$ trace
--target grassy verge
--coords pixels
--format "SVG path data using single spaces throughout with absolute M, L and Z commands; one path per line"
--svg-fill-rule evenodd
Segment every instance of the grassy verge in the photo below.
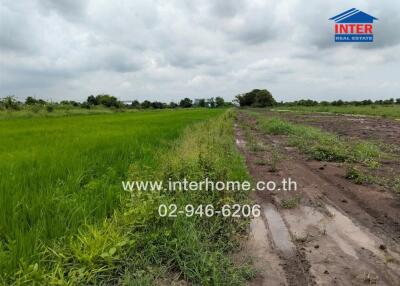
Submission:
M 109 285 L 113 284 L 132 285 L 153 285 L 164 280 L 168 281 L 173 274 L 196 285 L 242 285 L 252 274 L 248 267 L 236 267 L 225 254 L 238 244 L 238 239 L 244 231 L 247 222 L 241 219 L 225 218 L 218 216 L 207 218 L 196 216 L 191 217 L 163 218 L 158 215 L 158 205 L 173 203 L 180 205 L 212 204 L 217 207 L 227 203 L 243 203 L 247 201 L 247 194 L 242 192 L 206 191 L 195 192 L 144 192 L 128 194 L 123 199 L 124 207 L 115 209 L 111 216 L 99 223 L 90 223 L 80 228 L 78 233 L 64 237 L 50 245 L 43 245 L 38 261 L 20 265 L 20 269 L 13 276 L 3 279 L 6 284 L 25 285 Z M 229 111 L 216 119 L 197 124 L 186 130 L 170 149 L 155 153 L 158 162 L 149 168 L 146 162 L 136 161 L 130 166 L 129 177 L 133 180 L 177 180 L 185 178 L 189 180 L 202 180 L 206 177 L 214 181 L 243 180 L 248 178 L 244 163 L 235 147 L 233 137 L 233 114 Z
M 380 105 L 358 106 L 349 105 L 343 106 L 287 106 L 275 108 L 277 110 L 286 110 L 302 112 L 325 112 L 341 114 L 349 114 L 360 115 L 377 116 L 386 117 L 400 119 L 400 105 Z

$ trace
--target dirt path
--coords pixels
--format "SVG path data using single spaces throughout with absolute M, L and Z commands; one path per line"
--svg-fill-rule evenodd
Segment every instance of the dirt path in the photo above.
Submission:
M 252 283 L 258 285 L 399 285 L 400 277 L 400 231 L 399 227 L 400 209 L 398 202 L 390 193 L 369 187 L 355 185 L 343 178 L 343 171 L 338 164 L 313 161 L 308 160 L 292 148 L 286 146 L 284 136 L 267 136 L 257 131 L 253 119 L 240 112 L 236 129 L 238 147 L 244 155 L 250 172 L 255 181 L 275 181 L 280 188 L 282 178 L 290 178 L 297 182 L 297 192 L 278 191 L 274 192 L 262 191 L 254 192 L 254 200 L 263 207 L 262 217 L 253 220 L 249 239 L 245 247 L 249 254 L 255 257 L 255 265 L 258 270 L 258 276 Z M 282 156 L 277 163 L 276 156 L 277 151 Z

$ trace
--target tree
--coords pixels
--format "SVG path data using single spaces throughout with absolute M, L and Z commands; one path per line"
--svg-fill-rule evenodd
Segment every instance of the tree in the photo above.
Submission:
M 257 92 L 255 96 L 255 102 L 253 105 L 253 106 L 260 107 L 272 106 L 276 105 L 276 102 L 272 95 L 268 90 L 264 89 Z
M 179 105 L 174 102 L 170 102 L 169 106 L 168 107 L 173 109 L 174 108 L 175 108 Z
M 391 99 L 385 100 L 384 99 L 383 104 L 385 104 L 390 105 L 394 103 L 394 99 L 392 97 Z
M 106 94 L 101 94 L 96 96 L 91 95 L 87 98 L 86 103 L 89 105 L 103 105 L 106 107 L 114 107 L 119 108 L 123 106 L 123 105 L 116 97 Z
M 396 104 L 400 104 L 400 98 L 397 98 L 396 100 Z
M 151 107 L 151 102 L 147 100 L 146 100 L 144 101 L 143 101 L 141 105 L 143 107 L 141 108 L 147 109 Z
M 151 103 L 151 106 L 155 109 L 163 109 L 165 106 L 165 104 L 161 102 L 155 101 Z
M 208 104 L 210 108 L 215 108 L 216 104 L 215 105 L 215 101 L 213 97 L 212 97 L 208 100 Z
M 216 106 L 219 107 L 223 107 L 225 104 L 225 102 L 223 98 L 221 97 L 217 97 L 215 98 Z
M 98 105 L 99 103 L 97 101 L 96 97 L 94 95 L 90 95 L 87 99 L 88 106 L 89 105 Z
M 62 105 L 70 105 L 76 107 L 80 105 L 81 104 L 75 101 L 62 100 L 60 103 Z
M 103 95 L 98 95 L 96 96 L 96 100 L 98 103 L 99 104 L 103 105 L 107 107 L 119 107 L 119 103 L 116 97 L 105 94 L 101 94 Z
M 37 103 L 37 100 L 34 98 L 30 96 L 28 96 L 25 101 L 25 104 L 28 105 L 32 105 Z
M 296 105 L 307 106 L 314 106 L 318 105 L 318 102 L 310 99 L 304 100 L 303 98 L 301 101 L 300 99 L 297 103 L 296 101 Z
M 199 107 L 206 107 L 206 104 L 205 99 L 200 99 L 198 103 Z
M 5 107 L 7 109 L 12 109 L 16 110 L 19 109 L 18 103 L 14 96 L 5 96 L 1 101 L 1 102 Z
M 276 102 L 272 95 L 269 91 L 265 89 L 261 90 L 259 89 L 255 89 L 250 92 L 243 94 L 238 95 L 236 96 L 236 100 L 239 104 L 241 106 L 250 106 L 261 107 L 272 106 L 276 105 Z
M 331 104 L 334 106 L 343 106 L 344 104 L 345 103 L 341 100 L 336 100 L 338 101 L 333 101 Z
M 256 93 L 260 91 L 259 89 L 254 89 L 253 91 L 243 94 L 238 95 L 237 94 L 236 99 L 240 105 L 241 106 L 251 106 L 255 103 L 255 99 Z
M 133 102 L 132 100 L 131 107 L 132 108 L 140 108 L 140 104 L 138 100 L 134 100 Z
M 364 100 L 360 103 L 363 105 L 371 105 L 373 103 L 372 100 Z
M 185 108 L 187 108 L 192 107 L 193 103 L 191 99 L 187 98 L 185 98 L 181 100 L 179 106 Z

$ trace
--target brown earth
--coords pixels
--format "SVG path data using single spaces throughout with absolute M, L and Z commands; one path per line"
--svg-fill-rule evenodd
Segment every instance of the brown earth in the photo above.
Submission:
M 379 118 L 364 116 L 342 115 L 315 113 L 308 114 L 293 112 L 279 112 L 256 110 L 261 114 L 268 116 L 280 117 L 293 123 L 307 125 L 316 127 L 327 132 L 333 133 L 344 139 L 349 141 L 360 140 L 372 142 L 378 145 L 386 153 L 383 157 L 379 159 L 380 164 L 379 168 L 373 169 L 363 169 L 364 172 L 374 178 L 376 182 L 382 186 L 395 191 L 400 192 L 400 120 Z M 393 181 L 397 178 L 397 184 Z
M 400 144 L 400 121 L 398 120 L 364 116 L 344 115 L 334 114 L 312 113 L 307 114 L 292 112 L 268 112 L 275 116 L 280 116 L 292 122 L 305 124 L 320 128 L 326 131 L 336 133 L 342 136 L 354 137 L 367 140 L 379 141 L 388 144 Z
M 255 181 L 273 181 L 283 190 L 282 178 L 290 178 L 297 183 L 297 191 L 254 191 L 254 199 L 263 209 L 261 217 L 253 220 L 249 239 L 244 246 L 247 253 L 255 257 L 255 265 L 258 270 L 258 275 L 251 285 L 400 285 L 400 201 L 393 193 L 378 187 L 356 185 L 344 178 L 344 171 L 341 164 L 310 160 L 301 154 L 294 148 L 287 146 L 285 136 L 274 136 L 266 135 L 257 130 L 254 118 L 240 112 L 236 129 L 237 145 L 245 157 L 250 173 Z

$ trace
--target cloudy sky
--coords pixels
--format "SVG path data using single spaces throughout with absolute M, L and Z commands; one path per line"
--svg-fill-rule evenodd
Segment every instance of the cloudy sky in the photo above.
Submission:
M 58 101 L 64 99 L 83 101 L 90 94 L 109 93 L 124 101 L 129 99 L 171 101 L 187 96 L 193 98 L 222 96 L 229 101 L 237 94 L 256 88 L 268 88 L 277 99 L 286 101 L 307 98 L 318 100 L 380 98 L 400 97 L 400 1 L 379 0 L 359 1 L 339 0 L 335 1 L 265 0 L 192 0 L 188 1 L 118 0 L 113 1 L 99 0 L 0 0 L 0 96 L 15 95 L 20 99 L 30 96 Z M 354 7 L 379 18 L 374 27 L 375 43 L 333 43 L 333 24 L 328 18 Z

